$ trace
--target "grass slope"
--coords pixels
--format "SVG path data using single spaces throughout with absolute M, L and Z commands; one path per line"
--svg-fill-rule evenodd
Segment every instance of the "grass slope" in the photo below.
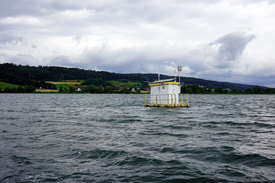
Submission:
M 11 83 L 0 82 L 0 88 L 5 89 L 3 88 L 10 87 L 8 88 L 13 88 L 13 87 L 17 88 L 21 85 L 9 84 Z
M 64 90 L 65 89 L 70 89 L 70 87 L 66 84 L 55 84 L 55 85 L 59 91 L 60 86 L 62 86 Z
M 112 80 L 109 82 L 111 82 L 113 86 L 118 87 L 124 87 L 126 86 L 134 88 L 140 88 L 142 84 L 140 83 L 142 82 L 133 82 L 131 81 L 123 82 L 120 80 Z
M 58 82 L 54 81 L 47 81 L 45 82 L 53 84 L 57 87 L 58 91 L 61 85 L 62 86 L 64 90 L 65 89 L 70 89 L 70 87 L 80 87 L 82 81 L 83 83 L 83 80 L 65 80 L 63 81 Z

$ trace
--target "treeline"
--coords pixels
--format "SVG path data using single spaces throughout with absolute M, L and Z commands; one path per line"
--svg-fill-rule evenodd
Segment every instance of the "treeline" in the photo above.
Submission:
M 83 80 L 87 80 L 92 78 L 96 79 L 100 79 L 100 78 L 104 81 L 114 80 L 121 79 L 125 79 L 133 81 L 144 81 L 144 77 L 140 75 L 130 74 L 122 74 L 114 73 L 103 71 L 87 70 L 76 68 L 69 68 L 53 66 L 37 66 L 39 67 L 17 65 L 10 63 L 0 64 L 0 79 L 4 82 L 20 85 L 30 85 L 34 86 L 41 81 L 53 81 L 70 80 L 74 80 L 78 79 Z
M 3 89 L 0 89 L 0 93 L 31 93 L 35 92 L 35 87 L 33 86 L 23 86 L 25 87 L 20 86 L 19 87 L 15 88 L 17 87 L 11 87 L 13 88 L 6 87 L 2 90 Z
M 47 83 L 44 81 L 31 80 L 29 83 L 28 81 L 24 87 L 20 86 L 19 87 L 15 87 L 9 88 L 11 87 L 6 87 L 3 89 L 0 88 L 0 93 L 30 93 L 34 92 L 36 88 L 40 88 L 40 87 L 44 89 L 48 89 L 57 90 L 56 86 L 54 84 L 48 83 Z M 14 84 L 16 84 L 16 82 L 11 83 Z M 6 81 L 7 82 L 6 80 L 2 80 L 2 81 Z
M 180 77 L 180 82 L 185 84 L 186 85 L 190 85 L 195 84 L 203 86 L 206 88 L 212 88 L 212 89 L 221 87 L 221 88 L 225 89 L 226 88 L 230 88 L 232 89 L 237 88 L 241 90 L 245 90 L 246 89 L 255 87 L 255 85 L 251 85 L 241 84 L 236 83 L 222 82 L 207 80 L 197 78 L 187 77 Z M 158 79 L 158 74 L 151 73 L 143 74 L 141 73 L 137 73 L 137 75 L 140 75 L 146 78 L 147 78 L 148 81 L 154 81 Z M 176 78 L 173 76 L 169 76 L 160 74 L 160 79 L 165 79 Z M 177 76 L 177 80 L 179 83 L 179 80 Z M 264 88 L 268 88 L 266 87 L 261 87 Z
M 92 93 L 122 93 L 126 94 L 135 93 L 140 93 L 140 89 L 138 90 L 133 90 L 133 88 L 132 87 L 126 88 L 128 87 L 125 87 L 121 89 L 116 89 L 117 87 L 110 86 L 104 87 L 102 85 L 98 86 L 92 84 L 87 87 L 84 88 L 84 90 L 78 91 L 77 92 L 77 87 L 69 87 L 69 89 L 64 89 L 61 85 L 59 88 L 59 93 Z
M 206 88 L 200 85 L 194 84 L 190 85 L 185 85 L 181 87 L 181 93 L 196 94 L 229 94 L 227 93 L 234 94 L 275 94 L 275 89 L 273 88 L 263 88 L 259 86 L 251 87 L 248 88 L 243 90 L 237 88 L 233 89 L 226 88 L 226 89 L 221 88 L 221 87 L 213 89 L 209 88 Z
M 37 66 L 39 67 L 17 65 L 10 63 L 5 63 L 0 65 L 0 77 L 1 81 L 13 84 L 30 87 L 49 89 L 57 89 L 55 85 L 44 81 L 80 80 L 84 80 L 85 81 L 81 84 L 86 86 L 85 90 L 92 93 L 99 93 L 103 92 L 106 93 L 107 88 L 113 87 L 113 91 L 116 91 L 115 86 L 112 86 L 110 81 L 114 80 L 125 81 L 125 82 L 132 81 L 141 83 L 138 87 L 145 90 L 148 85 L 147 81 L 154 81 L 158 79 L 158 74 L 144 74 L 140 73 L 132 74 L 120 74 L 103 71 L 87 70 L 76 68 L 71 68 L 51 66 Z M 273 94 L 275 89 L 264 87 L 224 82 L 220 82 L 187 77 L 181 77 L 180 81 L 185 84 L 181 89 L 183 93 L 239 93 L 249 94 L 247 93 L 256 94 Z M 14 92 L 18 90 L 18 88 L 7 88 L 0 91 L 5 92 L 11 91 Z M 165 79 L 174 78 L 174 76 L 160 75 L 160 79 Z M 129 89 L 125 89 L 123 92 L 127 93 Z M 18 92 L 22 92 L 20 88 Z M 69 92 L 73 92 L 72 88 Z M 95 87 L 91 89 L 93 85 Z
M 101 78 L 92 78 L 90 79 L 85 80 L 82 84 L 85 85 L 91 85 L 100 86 L 100 85 L 104 87 L 112 85 L 111 84 L 108 80 L 104 80 Z
M 120 90 L 116 90 L 115 87 L 110 86 L 106 87 L 100 87 L 102 86 L 97 87 L 94 85 L 89 85 L 89 87 L 85 88 L 85 92 L 94 93 L 123 93 L 128 94 L 133 93 L 133 91 L 131 87 L 129 88 L 124 87 L 124 88 Z M 135 91 L 135 93 L 140 93 L 140 90 L 136 90 L 138 91 Z

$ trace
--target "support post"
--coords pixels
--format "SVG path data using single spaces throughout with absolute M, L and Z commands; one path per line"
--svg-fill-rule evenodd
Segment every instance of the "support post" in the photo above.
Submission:
M 177 103 L 176 98 L 177 100 L 176 94 L 174 94 L 175 102 L 174 103 L 174 107 L 177 107 Z
M 156 97 L 156 106 L 158 106 L 157 98 L 157 94 Z
M 167 105 L 169 108 L 169 93 L 167 96 Z
M 173 105 L 173 95 L 171 93 L 171 108 Z
M 189 107 L 189 103 L 188 94 L 186 94 L 186 106 Z
M 181 107 L 183 107 L 183 103 L 182 94 L 181 95 Z
M 147 105 L 147 95 L 145 93 L 145 108 Z

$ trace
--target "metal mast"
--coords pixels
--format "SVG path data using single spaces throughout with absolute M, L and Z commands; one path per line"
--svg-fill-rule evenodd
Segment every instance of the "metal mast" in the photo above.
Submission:
M 178 66 L 179 78 L 179 86 L 180 84 L 180 71 L 182 71 L 182 66 L 180 65 Z

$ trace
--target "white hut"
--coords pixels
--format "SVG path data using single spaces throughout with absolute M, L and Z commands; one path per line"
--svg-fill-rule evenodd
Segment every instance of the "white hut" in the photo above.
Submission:
M 148 107 L 187 107 L 189 106 L 188 99 L 188 95 L 186 95 L 186 103 L 183 103 L 182 95 L 180 93 L 180 85 L 177 81 L 176 83 L 176 78 L 172 78 L 174 79 L 160 80 L 150 83 L 148 84 L 151 88 L 151 92 L 150 97 L 149 104 L 147 104 L 147 97 L 145 100 L 145 106 Z

